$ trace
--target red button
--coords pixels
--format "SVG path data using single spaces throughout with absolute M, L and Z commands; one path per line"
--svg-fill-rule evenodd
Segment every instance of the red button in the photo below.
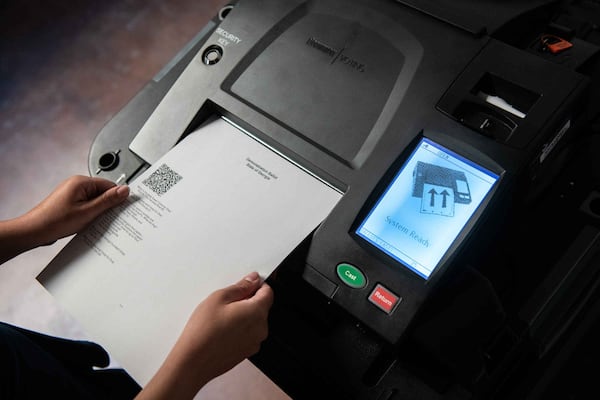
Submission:
M 368 298 L 369 301 L 381 309 L 385 312 L 389 314 L 401 299 L 383 286 L 378 284 Z

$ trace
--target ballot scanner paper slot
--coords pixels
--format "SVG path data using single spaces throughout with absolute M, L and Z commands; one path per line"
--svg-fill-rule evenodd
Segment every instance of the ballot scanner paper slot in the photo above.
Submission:
M 526 117 L 541 95 L 491 73 L 485 73 L 479 81 L 470 91 L 470 95 L 458 107 L 454 114 L 457 119 L 467 126 L 500 142 L 509 142 L 512 135 Z
M 471 93 L 482 99 L 488 104 L 506 112 L 513 116 L 521 119 L 526 117 L 527 114 L 540 97 L 540 94 L 518 85 L 492 73 L 486 73 L 472 90 Z
M 435 108 L 475 131 L 503 145 L 528 153 L 528 157 L 532 157 L 534 152 L 541 152 L 543 147 L 557 134 L 568 119 L 579 120 L 585 107 L 579 104 L 586 90 L 587 82 L 585 77 L 575 72 L 567 70 L 562 66 L 508 45 L 492 38 L 477 56 L 471 61 L 443 95 Z M 519 60 L 519 62 L 506 62 L 506 60 Z
M 286 16 L 249 51 L 224 82 L 223 89 L 253 108 L 265 114 L 312 146 L 347 166 L 358 169 L 368 157 L 387 127 L 413 77 L 422 58 L 423 49 L 412 34 L 387 17 L 370 8 L 347 7 L 343 1 L 307 1 Z
M 88 228 L 74 237 L 39 275 L 38 280 L 82 326 L 92 339 L 102 344 L 114 358 L 143 387 L 162 363 L 195 306 L 212 291 L 236 281 L 255 269 L 265 278 L 318 226 L 342 197 L 341 193 L 260 143 L 220 117 L 190 134 L 130 184 L 131 195 L 124 204 L 103 214 Z

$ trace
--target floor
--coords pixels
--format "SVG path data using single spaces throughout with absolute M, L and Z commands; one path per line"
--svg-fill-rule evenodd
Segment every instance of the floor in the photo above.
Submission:
M 0 161 L 0 219 L 7 219 L 22 214 L 42 199 L 63 179 L 74 174 L 88 175 L 87 160 L 89 149 L 97 133 L 153 76 L 228 3 L 223 0 L 125 0 L 83 1 L 1 0 L 0 5 Z M 76 321 L 69 317 L 34 278 L 66 243 L 68 238 L 49 246 L 33 250 L 5 263 L 0 269 L 0 320 L 54 335 L 75 338 L 87 338 Z M 249 362 L 245 361 L 233 370 L 212 382 L 198 394 L 197 399 L 241 399 L 282 400 L 290 398 Z

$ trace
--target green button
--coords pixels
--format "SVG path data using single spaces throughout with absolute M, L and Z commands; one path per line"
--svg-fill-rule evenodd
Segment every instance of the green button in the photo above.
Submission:
M 361 288 L 365 287 L 366 283 L 366 278 L 364 274 L 356 267 L 350 264 L 346 263 L 340 263 L 337 267 L 337 273 L 340 279 L 347 285 L 353 288 Z

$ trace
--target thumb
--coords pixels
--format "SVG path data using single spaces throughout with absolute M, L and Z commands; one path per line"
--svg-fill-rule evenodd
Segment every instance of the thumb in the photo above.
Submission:
M 105 191 L 99 196 L 90 201 L 89 206 L 96 214 L 100 214 L 108 209 L 117 205 L 124 201 L 128 197 L 129 193 L 129 187 L 126 185 L 117 185 Z
M 263 283 L 260 287 L 255 293 L 250 300 L 266 310 L 269 310 L 272 305 L 274 301 L 274 294 L 272 289 L 267 283 Z
M 257 291 L 261 284 L 261 280 L 259 274 L 256 272 L 252 272 L 238 282 L 223 289 L 223 293 L 225 300 L 230 303 L 241 300 L 246 299 L 251 296 Z

